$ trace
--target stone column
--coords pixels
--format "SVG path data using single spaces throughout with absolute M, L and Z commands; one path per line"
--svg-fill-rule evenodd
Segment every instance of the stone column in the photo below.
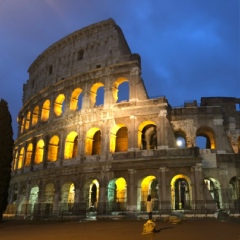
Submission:
M 159 174 L 158 179 L 159 188 L 158 189 L 158 193 L 160 197 L 159 198 L 159 209 L 164 211 L 165 210 L 170 208 L 169 203 L 169 196 L 167 196 L 167 191 L 166 186 L 167 188 L 166 177 L 166 171 L 168 171 L 168 168 L 164 167 L 160 167 L 158 170 Z
M 136 196 L 137 196 L 135 184 L 134 177 L 135 172 L 136 174 L 136 170 L 134 169 L 128 169 L 129 177 L 129 183 L 127 185 L 127 190 L 128 188 L 127 195 L 127 210 L 133 211 L 137 210 L 137 201 Z
M 192 194 L 195 198 L 194 200 L 193 198 L 193 203 L 195 203 L 195 209 L 200 209 L 204 208 L 205 204 L 203 197 L 203 193 L 201 187 L 202 185 L 203 187 L 203 182 L 201 182 L 202 176 L 202 163 L 197 163 L 196 165 L 192 167 L 192 169 L 194 172 L 194 186 L 193 184 L 191 185 L 195 187 L 192 190 Z
M 35 159 L 36 150 L 36 146 L 37 142 L 35 136 L 32 141 L 33 146 L 31 160 L 30 165 L 30 169 L 32 172 L 33 168 Z
M 166 133 L 165 124 L 167 111 L 164 109 L 165 110 L 160 110 L 159 116 L 158 114 L 159 120 L 157 126 L 157 147 L 158 149 L 165 148 L 167 147 L 166 140 L 167 136 Z
M 48 153 L 49 139 L 50 141 L 49 136 L 45 136 L 43 139 L 44 143 L 44 147 L 43 162 L 43 168 L 46 168 L 47 167 Z
M 137 142 L 137 137 L 138 137 L 137 135 L 138 131 L 137 131 L 135 123 L 137 118 L 136 116 L 132 115 L 130 117 L 131 122 L 130 125 L 130 129 L 128 129 L 128 149 L 129 151 L 133 151 L 137 149 L 138 149 Z
M 61 190 L 59 182 L 59 180 L 57 180 L 55 185 L 55 189 L 53 203 L 53 215 L 59 215 L 59 209 L 60 211 L 59 207 L 61 196 Z
M 107 198 L 107 187 L 109 176 L 108 178 L 109 172 L 110 171 L 106 168 L 101 171 L 101 180 L 99 188 L 100 188 L 99 197 L 98 207 L 97 212 L 99 215 L 104 214 L 106 214 L 107 207 L 106 209 L 108 199 Z
M 64 161 L 64 155 L 65 145 L 66 135 L 62 132 L 61 131 L 59 138 L 60 138 L 59 151 L 59 156 L 58 158 L 60 167 L 62 164 L 63 159 Z

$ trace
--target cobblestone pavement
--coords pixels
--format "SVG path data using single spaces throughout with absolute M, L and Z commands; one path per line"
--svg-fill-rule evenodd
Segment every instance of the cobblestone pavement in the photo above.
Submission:
M 172 224 L 168 222 L 158 221 L 156 223 L 156 227 L 159 232 L 152 234 L 142 235 L 143 224 L 147 221 L 143 220 L 113 220 L 66 222 L 51 222 L 45 221 L 41 222 L 29 221 L 18 222 L 14 221 L 3 221 L 0 225 L 0 240 L 78 240 L 151 240 L 228 240 L 240 240 L 240 220 L 236 219 L 225 221 L 220 221 L 216 219 L 188 219 L 176 224 Z

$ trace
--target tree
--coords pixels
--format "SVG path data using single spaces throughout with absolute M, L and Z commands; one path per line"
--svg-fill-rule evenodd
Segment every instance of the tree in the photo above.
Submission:
M 12 120 L 11 115 L 8 109 L 8 105 L 6 101 L 2 99 L 0 101 L 0 222 L 2 219 L 3 214 L 6 209 L 8 202 L 8 191 L 11 175 L 11 165 L 12 159 L 13 143 L 14 143 L 13 139 Z

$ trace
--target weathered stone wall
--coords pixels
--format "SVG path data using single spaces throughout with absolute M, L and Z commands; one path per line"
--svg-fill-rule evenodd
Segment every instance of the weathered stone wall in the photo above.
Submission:
M 9 201 L 20 214 L 24 204 L 50 203 L 54 212 L 61 212 L 61 206 L 74 197 L 74 204 L 79 203 L 87 209 L 93 197 L 91 188 L 95 183 L 99 215 L 104 212 L 109 199 L 119 196 L 127 196 L 119 201 L 124 204 L 124 210 L 142 210 L 146 192 L 155 193 L 158 197 L 157 210 L 177 210 L 185 204 L 186 211 L 197 209 L 202 211 L 215 208 L 215 202 L 222 208 L 234 207 L 235 198 L 240 196 L 239 184 L 240 112 L 235 110 L 240 101 L 236 98 L 202 98 L 199 107 L 196 101 L 185 103 L 184 107 L 172 108 L 165 97 L 149 99 L 141 75 L 141 61 L 139 55 L 132 54 L 121 30 L 111 18 L 77 31 L 55 43 L 38 56 L 29 69 L 29 79 L 24 86 L 23 106 L 19 113 L 19 131 L 14 150 L 14 159 Z M 122 102 L 118 101 L 119 86 L 124 83 L 128 83 L 128 99 Z M 207 139 L 207 149 L 199 149 L 195 141 L 199 135 Z M 97 105 L 98 90 L 104 86 L 103 104 Z M 178 147 L 175 140 L 179 137 L 185 138 L 185 147 Z M 234 199 L 230 199 L 225 193 L 234 190 Z M 83 99 L 80 107 L 79 103 L 81 94 Z M 178 188 L 183 188 L 185 192 L 178 192 Z M 118 189 L 112 190 L 114 183 Z M 121 194 L 116 193 L 121 187 Z M 74 184 L 74 192 L 70 186 Z M 234 189 L 228 189 L 231 184 Z M 217 192 L 213 197 L 213 190 Z M 126 185 L 122 187 L 124 180 Z M 50 200 L 46 200 L 46 194 Z

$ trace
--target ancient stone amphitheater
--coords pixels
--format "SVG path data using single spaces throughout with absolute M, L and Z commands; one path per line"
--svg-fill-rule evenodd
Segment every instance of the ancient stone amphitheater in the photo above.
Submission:
M 65 216 L 78 216 L 86 214 L 99 216 L 140 215 L 145 212 L 145 202 L 148 194 L 155 198 L 154 205 L 154 214 L 162 214 L 177 211 L 187 214 L 212 214 L 217 208 L 229 209 L 234 213 L 239 213 L 240 189 L 240 123 L 239 98 L 225 97 L 202 98 L 199 104 L 196 100 L 185 102 L 183 106 L 175 108 L 170 105 L 165 97 L 149 98 L 141 75 L 141 60 L 139 54 L 132 54 L 127 42 L 120 28 L 111 18 L 76 31 L 53 44 L 37 57 L 28 69 L 29 79 L 23 87 L 23 105 L 18 117 L 19 129 L 14 148 L 12 174 L 9 192 L 9 203 L 6 213 L 26 217 L 58 218 Z M 203 147 L 198 145 L 198 138 L 205 143 Z

